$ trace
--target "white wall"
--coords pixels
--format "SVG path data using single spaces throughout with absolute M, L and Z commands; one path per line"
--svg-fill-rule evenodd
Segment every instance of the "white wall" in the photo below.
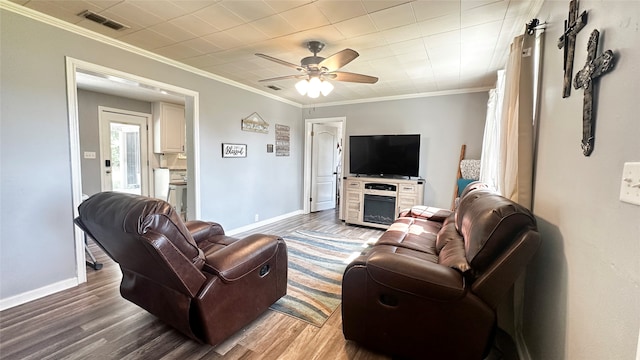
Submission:
M 573 75 L 585 65 L 586 45 L 593 28 L 601 31 L 601 50 L 613 49 L 617 58 L 614 70 L 601 78 L 597 95 L 595 146 L 591 157 L 584 157 L 580 148 L 582 133 L 583 90 L 572 89 L 570 98 L 562 99 L 563 53 L 556 45 L 568 13 L 569 1 L 547 1 L 537 18 L 548 23 L 544 52 L 541 115 L 533 211 L 538 219 L 542 237 L 542 245 L 527 274 L 524 335 L 532 359 L 635 359 L 640 323 L 640 207 L 618 201 L 623 162 L 640 160 L 640 1 L 589 1 L 583 0 L 579 2 L 580 10 L 588 10 L 588 24 L 578 33 Z
M 302 208 L 303 127 L 300 108 L 176 68 L 28 18 L 6 10 L 0 10 L 0 88 L 2 96 L 0 107 L 1 127 L 0 164 L 0 301 L 75 278 L 75 260 L 68 118 L 66 93 L 65 56 L 199 92 L 200 96 L 200 156 L 201 218 L 220 222 L 227 230 L 253 223 L 255 213 L 263 220 L 298 211 Z M 274 123 L 291 126 L 291 157 L 280 157 L 266 153 L 266 144 L 275 142 Z M 256 112 L 272 126 L 268 135 L 240 131 L 240 119 Z M 221 142 L 243 143 L 248 145 L 248 157 L 241 159 L 221 159 Z
M 461 145 L 467 144 L 466 159 L 480 159 L 488 95 L 488 91 L 475 93 L 365 103 L 348 105 L 320 107 L 305 110 L 304 115 L 305 119 L 343 116 L 347 117 L 345 140 L 345 174 L 349 174 L 349 135 L 394 134 L 421 134 L 420 176 L 426 180 L 424 203 L 434 206 L 449 208 L 452 202 Z

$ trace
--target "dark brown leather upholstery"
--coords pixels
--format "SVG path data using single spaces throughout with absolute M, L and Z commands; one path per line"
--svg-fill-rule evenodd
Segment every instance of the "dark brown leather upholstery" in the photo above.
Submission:
M 115 192 L 103 192 L 92 196 L 79 205 L 79 217 L 74 221 L 104 249 L 107 254 L 119 264 L 123 274 L 120 290 L 122 296 L 140 306 L 191 338 L 213 345 L 219 343 L 259 316 L 273 303 L 286 293 L 287 277 L 287 252 L 285 243 L 280 237 L 256 234 L 240 239 L 225 236 L 224 231 L 219 224 L 201 221 L 191 221 L 184 223 L 168 202 L 151 198 Z
M 473 183 L 465 191 L 455 212 L 446 218 L 446 211 L 437 211 L 432 208 L 425 214 L 424 207 L 405 212 L 383 235 L 372 249 L 353 261 L 346 269 L 343 277 L 342 304 L 343 330 L 346 339 L 355 341 L 364 346 L 394 356 L 415 359 L 481 359 L 490 346 L 496 325 L 496 309 L 505 294 L 533 256 L 540 243 L 534 216 L 527 209 L 489 190 L 483 184 Z M 437 213 L 443 216 L 433 217 Z

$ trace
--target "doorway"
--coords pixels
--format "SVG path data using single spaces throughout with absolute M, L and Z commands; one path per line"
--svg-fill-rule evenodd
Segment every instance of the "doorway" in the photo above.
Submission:
M 69 57 L 66 57 L 66 76 L 69 122 L 70 151 L 72 187 L 72 204 L 74 217 L 78 216 L 77 209 L 82 201 L 82 186 L 80 136 L 78 112 L 78 89 L 77 78 L 79 73 L 89 73 L 110 81 L 116 91 L 120 91 L 122 84 L 134 86 L 139 91 L 146 89 L 161 93 L 168 93 L 177 94 L 184 98 L 187 143 L 186 147 L 188 174 L 190 181 L 189 203 L 187 211 L 190 218 L 200 218 L 201 207 L 199 197 L 200 192 L 199 145 L 199 92 L 156 81 Z M 76 283 L 80 284 L 87 281 L 86 270 L 86 258 L 84 244 L 84 234 L 79 228 L 74 226 L 74 236 L 76 260 Z M 145 188 L 144 183 L 145 176 L 141 174 L 141 192 Z M 143 164 L 142 168 L 147 166 Z
M 305 213 L 336 208 L 340 201 L 340 187 L 342 175 L 342 166 L 344 159 L 344 153 L 342 149 L 343 136 L 347 117 L 337 117 L 334 118 L 305 119 L 305 139 L 304 192 L 304 204 L 303 209 Z
M 310 205 L 310 212 L 315 212 L 323 210 L 334 209 L 337 202 L 337 182 L 338 148 L 339 140 L 337 136 L 338 129 L 334 126 L 319 124 L 313 124 L 312 129 L 311 182 Z
M 151 115 L 99 106 L 99 115 L 101 184 L 101 191 L 115 191 L 129 193 L 138 195 L 149 196 L 149 189 L 148 148 L 148 127 Z

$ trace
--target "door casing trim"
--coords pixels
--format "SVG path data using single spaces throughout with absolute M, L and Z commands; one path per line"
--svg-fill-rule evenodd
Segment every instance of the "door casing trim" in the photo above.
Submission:
M 200 218 L 201 211 L 200 196 L 200 155 L 199 132 L 199 92 L 153 80 L 106 67 L 70 57 L 65 57 L 69 135 L 70 143 L 70 156 L 72 191 L 72 210 L 74 218 L 78 216 L 78 207 L 82 201 L 81 162 L 80 139 L 76 72 L 80 70 L 88 71 L 106 76 L 110 75 L 153 87 L 163 89 L 185 96 L 185 114 L 187 118 L 187 146 L 190 187 L 193 193 L 189 198 L 189 203 L 193 205 L 193 218 Z M 70 219 L 69 223 L 73 228 L 75 244 L 76 272 L 76 284 L 86 283 L 87 279 L 86 272 L 86 259 L 84 247 L 84 234 Z
M 306 214 L 310 213 L 310 204 L 309 200 L 311 191 L 311 181 L 312 141 L 311 133 L 313 124 L 320 124 L 341 122 L 341 136 L 343 143 L 346 133 L 346 124 L 347 118 L 343 116 L 344 117 L 318 118 L 305 119 L 305 132 L 304 155 L 303 178 L 303 213 Z M 344 157 L 345 153 L 343 149 L 340 156 L 342 167 L 344 170 Z

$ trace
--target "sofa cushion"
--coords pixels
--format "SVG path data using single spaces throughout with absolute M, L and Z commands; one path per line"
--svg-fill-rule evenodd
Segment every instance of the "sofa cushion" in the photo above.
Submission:
M 414 218 L 407 217 L 397 219 L 385 232 L 376 243 L 376 245 L 387 245 L 414 250 L 436 256 L 435 244 L 437 234 L 441 228 L 442 223 Z
M 441 229 L 437 235 L 436 244 L 436 248 L 439 258 L 438 263 L 458 270 L 463 273 L 471 269 L 467 261 L 466 256 L 464 239 L 460 233 L 456 230 L 455 221 L 455 215 L 453 214 L 445 220 Z
M 458 236 L 459 237 L 451 237 L 446 243 L 442 249 L 439 254 L 439 258 L 438 263 L 441 265 L 450 267 L 458 270 L 463 273 L 467 272 L 471 269 L 465 255 L 464 241 L 462 237 Z
M 462 198 L 455 215 L 457 229 L 464 239 L 467 260 L 475 272 L 483 272 L 491 262 L 504 251 L 521 232 L 536 228 L 536 220 L 529 210 L 491 191 L 477 189 L 470 192 Z
M 473 181 L 465 186 L 460 195 L 460 199 L 464 197 L 469 193 L 473 191 L 480 190 L 497 193 L 494 189 L 487 184 L 483 182 L 479 181 Z
M 452 214 L 445 219 L 441 228 L 437 235 L 436 242 L 436 252 L 439 253 L 449 240 L 453 238 L 458 238 L 462 239 L 462 236 L 458 232 L 455 225 L 455 216 L 456 215 Z

